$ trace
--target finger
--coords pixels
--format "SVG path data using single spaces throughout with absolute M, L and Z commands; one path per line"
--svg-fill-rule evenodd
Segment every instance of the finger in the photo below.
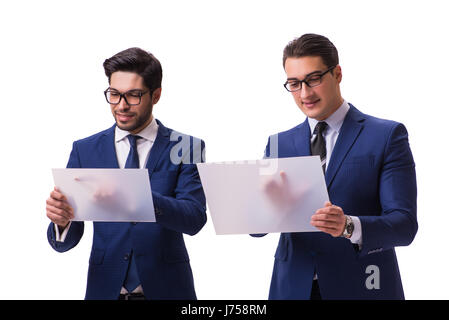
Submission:
M 339 207 L 334 205 L 330 206 L 329 206 L 322 208 L 318 209 L 315 213 L 316 214 L 328 214 L 337 215 L 341 215 L 343 214 L 343 210 Z
M 316 227 L 332 229 L 335 231 L 339 230 L 339 228 L 340 224 L 336 222 L 332 221 L 311 221 L 310 224 Z
M 324 221 L 339 222 L 343 220 L 337 215 L 333 214 L 316 214 L 311 217 L 312 222 L 313 221 Z
M 310 223 L 313 226 L 317 228 L 323 228 L 331 230 L 337 231 L 341 229 L 341 225 L 338 221 L 320 220 L 319 221 L 315 220 L 311 220 Z
M 67 201 L 66 197 L 60 192 L 56 190 L 54 190 L 50 193 L 50 197 L 57 200 L 63 201 Z
M 65 210 L 69 212 L 73 213 L 74 210 L 73 209 L 68 202 L 56 200 L 51 198 L 50 198 L 46 200 L 47 205 L 48 205 L 61 209 Z
M 285 171 L 280 171 L 280 175 L 281 179 L 283 185 L 287 185 L 288 183 L 288 179 L 286 174 Z
M 58 200 L 54 198 L 51 197 L 46 200 L 47 205 L 48 204 L 50 204 L 57 207 L 64 208 L 69 208 L 70 206 L 67 201 Z
M 316 226 L 317 229 L 324 232 L 331 234 L 336 234 L 337 232 L 337 230 L 333 228 L 322 227 Z
M 340 236 L 339 232 L 334 229 L 319 227 L 317 227 L 317 229 L 328 234 L 333 235 L 331 236 L 336 237 Z
M 332 215 L 336 215 L 340 216 L 344 215 L 343 211 L 340 207 L 333 205 L 329 207 L 327 207 L 329 211 L 327 212 Z
M 48 209 L 47 213 L 47 217 L 51 220 L 59 225 L 67 223 L 67 222 L 71 220 L 69 219 L 68 218 L 50 211 Z
M 47 216 L 51 221 L 59 226 L 64 227 L 66 227 L 70 220 L 60 216 L 61 215 L 57 215 L 50 212 L 47 212 Z
M 69 211 L 47 204 L 46 209 L 47 213 L 52 213 L 50 214 L 57 215 L 63 217 L 67 219 L 71 219 L 74 217 L 73 212 L 74 211 Z
M 59 195 L 59 194 L 63 196 L 64 196 L 60 189 L 59 188 L 55 186 L 53 192 L 54 192 Z
M 64 211 L 56 208 L 53 208 L 49 206 L 48 208 L 47 206 L 47 217 L 50 213 L 53 217 L 57 217 L 60 219 L 64 219 L 69 220 L 73 217 L 71 215 Z
M 315 213 L 327 213 L 330 208 L 332 208 L 333 205 L 332 204 L 330 201 L 326 201 L 324 204 L 324 206 L 316 211 Z
M 70 212 L 63 210 L 59 208 L 54 207 L 50 205 L 48 205 L 47 204 L 46 209 L 47 214 L 52 214 L 53 216 L 57 216 L 62 218 L 65 219 L 69 219 L 73 218 L 73 214 Z

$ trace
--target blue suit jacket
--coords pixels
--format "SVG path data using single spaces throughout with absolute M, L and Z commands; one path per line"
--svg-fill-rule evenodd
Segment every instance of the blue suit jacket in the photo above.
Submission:
M 89 266 L 86 294 L 85 299 L 117 299 L 124 281 L 128 265 L 128 256 L 132 250 L 136 261 L 138 272 L 146 298 L 151 299 L 196 299 L 193 277 L 182 233 L 194 235 L 203 227 L 206 221 L 206 202 L 194 159 L 202 161 L 203 141 L 189 136 L 180 136 L 158 122 L 158 133 L 147 162 L 157 223 L 138 223 L 94 222 L 94 234 Z M 67 168 L 118 168 L 114 141 L 115 125 L 109 129 L 84 139 L 74 142 Z M 83 234 L 84 222 L 72 222 L 65 241 L 61 242 L 55 241 L 54 223 L 50 223 L 47 234 L 50 245 L 58 252 L 64 252 L 76 246 Z M 179 140 L 171 141 L 173 136 L 184 140 L 183 146 L 188 148 L 179 149 L 184 160 L 177 165 L 170 160 L 170 152 Z
M 282 233 L 277 247 L 269 297 L 271 299 L 309 299 L 315 270 L 323 299 L 403 299 L 404 295 L 394 247 L 409 245 L 413 240 L 418 228 L 416 213 L 416 181 L 414 161 L 409 147 L 407 131 L 402 124 L 365 115 L 351 105 L 342 126 L 325 175 L 330 201 L 343 209 L 345 214 L 359 217 L 361 222 L 362 236 L 362 244 L 361 248 L 344 238 L 335 238 L 323 232 L 305 233 Z M 295 128 L 278 134 L 278 158 L 310 155 L 310 128 L 307 120 Z M 373 277 L 379 277 L 379 288 L 372 288 Z M 267 157 L 274 156 L 269 154 L 271 137 L 265 153 Z M 375 275 L 371 266 L 379 267 Z

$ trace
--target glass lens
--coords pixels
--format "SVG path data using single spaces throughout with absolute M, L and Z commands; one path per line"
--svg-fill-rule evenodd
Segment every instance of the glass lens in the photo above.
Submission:
M 321 76 L 313 76 L 311 77 L 306 79 L 306 80 L 310 87 L 318 86 L 321 82 Z
M 138 105 L 140 102 L 141 93 L 139 92 L 129 92 L 125 94 L 126 99 L 129 105 Z
M 107 91 L 106 94 L 107 101 L 112 104 L 116 104 L 119 103 L 121 97 L 119 93 L 114 91 Z
M 301 82 L 297 81 L 288 81 L 286 86 L 289 91 L 296 91 L 301 89 Z

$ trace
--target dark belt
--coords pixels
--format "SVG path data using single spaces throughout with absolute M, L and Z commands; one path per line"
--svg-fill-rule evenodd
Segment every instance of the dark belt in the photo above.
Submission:
M 141 293 L 128 293 L 126 294 L 120 294 L 119 299 L 120 300 L 146 300 L 144 295 Z

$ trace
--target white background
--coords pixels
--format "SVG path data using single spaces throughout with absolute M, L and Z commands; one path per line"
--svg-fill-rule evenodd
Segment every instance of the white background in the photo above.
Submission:
M 206 140 L 208 161 L 261 159 L 268 135 L 294 127 L 305 118 L 281 84 L 286 80 L 282 65 L 282 50 L 289 41 L 309 31 L 325 35 L 338 47 L 343 74 L 342 96 L 364 113 L 402 122 L 408 127 L 410 144 L 415 157 L 418 183 L 418 209 L 419 231 L 412 245 L 397 250 L 406 299 L 449 299 L 447 227 L 449 221 L 447 200 L 447 137 L 449 49 L 447 38 L 448 22 L 445 1 L 211 1 L 192 1 L 15 1 L 0 5 L 1 170 L 0 277 L 0 299 L 84 299 L 93 225 L 87 223 L 84 237 L 76 248 L 62 255 L 52 250 L 47 242 L 46 233 L 49 220 L 45 217 L 45 201 L 53 187 L 51 167 L 65 167 L 73 141 L 110 127 L 113 119 L 103 95 L 107 82 L 102 65 L 105 59 L 126 48 L 136 46 L 149 50 L 161 61 L 164 73 L 162 97 L 153 112 L 166 126 Z M 278 233 L 255 239 L 245 235 L 216 237 L 210 217 L 208 223 L 195 237 L 185 236 L 199 299 L 267 299 Z

